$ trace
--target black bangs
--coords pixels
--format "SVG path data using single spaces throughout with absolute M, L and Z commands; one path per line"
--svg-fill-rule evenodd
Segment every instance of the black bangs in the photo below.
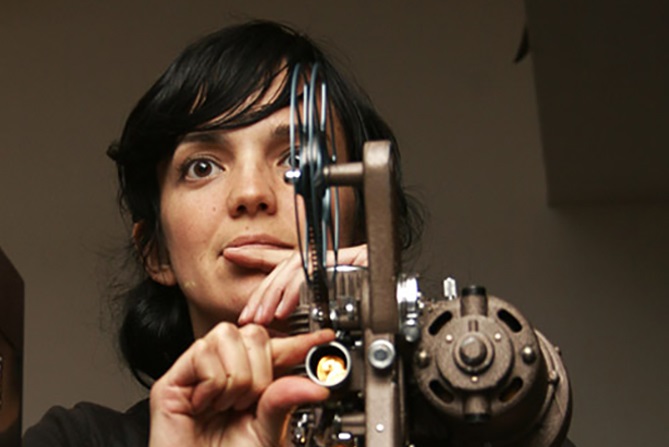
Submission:
M 201 131 L 208 130 L 219 130 L 237 128 L 253 124 L 263 119 L 276 111 L 289 105 L 290 87 L 288 80 L 289 67 L 283 66 L 270 73 L 259 73 L 256 86 L 251 86 L 249 94 L 244 97 L 232 98 L 228 95 L 223 94 L 226 90 L 217 85 L 210 86 L 206 84 L 201 86 L 200 92 L 194 102 L 191 114 L 194 123 L 198 123 L 193 130 Z M 232 104 L 228 103 L 233 100 Z
M 310 39 L 283 25 L 271 22 L 256 21 L 222 29 L 189 46 L 170 66 L 142 98 L 129 116 L 119 145 L 113 148 L 109 154 L 115 161 L 133 163 L 140 160 L 152 163 L 171 155 L 182 136 L 193 131 L 241 127 L 258 121 L 289 104 L 289 75 L 292 67 L 298 63 L 308 66 L 326 59 Z
M 223 29 L 187 48 L 162 77 L 165 103 L 174 107 L 178 104 L 178 110 L 172 110 L 168 116 L 176 122 L 171 128 L 183 135 L 189 132 L 200 130 L 226 129 L 246 126 L 260 120 L 289 103 L 289 75 L 292 67 L 297 63 L 310 65 L 323 58 L 307 38 L 286 27 L 276 23 L 258 21 L 240 26 Z

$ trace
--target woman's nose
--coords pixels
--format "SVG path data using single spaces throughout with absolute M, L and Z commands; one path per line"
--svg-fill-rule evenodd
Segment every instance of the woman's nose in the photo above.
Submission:
M 277 200 L 274 182 L 275 182 L 269 170 L 257 165 L 240 167 L 230 180 L 231 182 L 231 188 L 227 200 L 228 209 L 231 215 L 235 217 L 241 216 L 245 214 L 253 216 L 259 213 L 275 214 L 277 206 Z

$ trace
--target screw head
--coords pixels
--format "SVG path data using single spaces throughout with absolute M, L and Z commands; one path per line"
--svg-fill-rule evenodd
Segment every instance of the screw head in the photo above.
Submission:
M 424 368 L 428 366 L 430 362 L 430 356 L 427 351 L 423 349 L 416 353 L 416 363 L 418 367 L 423 368 Z
M 530 345 L 523 347 L 521 351 L 521 357 L 526 364 L 531 364 L 535 362 L 537 357 L 537 355 L 535 351 Z
M 421 333 L 420 329 L 417 325 L 417 322 L 414 320 L 410 320 L 402 324 L 400 329 L 406 341 L 410 343 L 414 343 L 420 339 Z
M 369 347 L 368 358 L 369 362 L 375 369 L 382 370 L 389 368 L 393 364 L 395 357 L 395 348 L 388 340 L 378 339 L 371 343 Z

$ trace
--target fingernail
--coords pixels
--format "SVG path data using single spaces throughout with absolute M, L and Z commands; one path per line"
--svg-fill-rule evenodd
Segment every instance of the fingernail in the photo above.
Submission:
M 238 319 L 238 322 L 243 323 L 245 323 L 247 320 L 249 315 L 249 309 L 248 307 L 244 307 Z
M 277 318 L 281 318 L 285 315 L 283 315 L 286 305 L 286 301 L 284 300 L 282 300 L 277 307 L 276 311 L 275 312 L 275 317 Z
M 255 314 L 254 321 L 258 322 L 262 322 L 264 310 L 264 308 L 262 304 L 260 304 L 257 309 L 256 313 Z

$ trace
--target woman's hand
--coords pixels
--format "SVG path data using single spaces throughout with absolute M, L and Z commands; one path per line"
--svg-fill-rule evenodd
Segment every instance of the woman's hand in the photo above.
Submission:
M 300 286 L 305 280 L 300 256 L 298 252 L 288 249 L 243 248 L 228 248 L 223 253 L 226 259 L 243 267 L 261 270 L 270 273 L 252 294 L 247 304 L 241 313 L 238 322 L 240 324 L 254 323 L 268 325 L 274 318 L 281 319 L 288 317 L 298 304 Z M 338 263 L 343 264 L 363 266 L 367 266 L 367 245 L 356 246 L 340 249 L 338 255 Z M 334 257 L 333 252 L 328 252 L 328 263 L 334 263 Z
M 282 338 L 271 338 L 265 328 L 274 318 L 285 319 L 295 308 L 299 299 L 299 290 L 304 278 L 300 256 L 295 250 L 251 247 L 235 247 L 224 250 L 225 258 L 243 267 L 264 271 L 268 274 L 251 296 L 239 319 L 240 328 L 231 323 L 220 323 L 205 336 L 197 340 L 153 386 L 151 392 L 151 420 L 150 447 L 177 446 L 251 446 L 276 447 L 281 442 L 287 415 L 295 406 L 323 401 L 328 395 L 328 390 L 303 377 L 276 377 L 283 371 L 303 361 L 310 347 L 334 340 L 334 333 L 329 330 Z M 340 249 L 338 260 L 339 264 L 367 265 L 367 245 Z M 329 253 L 329 263 L 334 261 L 333 253 Z
M 281 372 L 303 361 L 308 350 L 313 346 L 331 341 L 335 335 L 329 330 L 283 338 L 270 338 L 265 328 L 252 324 L 240 328 L 230 323 L 221 323 L 202 338 L 197 340 L 152 387 L 150 400 L 151 414 L 150 447 L 177 446 L 251 446 L 274 447 L 280 445 L 288 412 L 295 406 L 319 402 L 327 398 L 329 391 L 305 378 L 293 376 L 276 378 Z

